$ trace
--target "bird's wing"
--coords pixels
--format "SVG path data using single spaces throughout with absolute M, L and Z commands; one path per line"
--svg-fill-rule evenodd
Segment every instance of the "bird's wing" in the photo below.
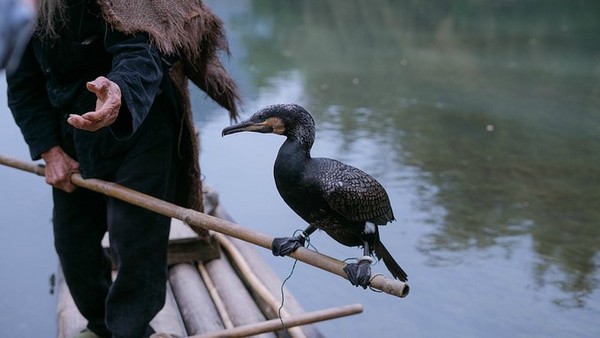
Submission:
M 372 177 L 361 170 L 334 160 L 328 159 L 323 159 L 320 169 L 317 173 L 323 192 L 323 196 L 331 208 L 346 218 L 352 221 L 371 222 L 379 225 L 383 225 L 395 219 L 394 218 L 388 196 L 384 188 Z

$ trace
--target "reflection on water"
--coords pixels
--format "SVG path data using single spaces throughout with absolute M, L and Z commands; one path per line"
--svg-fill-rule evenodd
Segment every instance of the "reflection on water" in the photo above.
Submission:
M 524 242 L 530 242 L 531 282 L 535 290 L 551 284 L 560 290 L 550 307 L 599 310 L 588 302 L 600 286 L 600 189 L 600 64 L 600 2 L 594 0 L 573 2 L 532 0 L 526 1 L 399 1 L 387 0 L 363 1 L 248 1 L 236 10 L 219 7 L 217 0 L 210 3 L 219 9 L 235 39 L 235 70 L 252 108 L 284 100 L 292 96 L 314 113 L 322 138 L 336 144 L 338 158 L 353 158 L 352 151 L 359 151 L 367 168 L 395 190 L 410 186 L 420 193 L 417 209 L 429 215 L 425 221 L 434 230 L 421 236 L 414 245 L 430 267 L 452 267 L 457 271 L 467 271 L 463 258 L 474 252 L 501 252 L 511 262 L 519 262 Z M 271 94 L 263 98 L 265 88 L 271 88 Z M 364 150 L 365 141 L 372 148 Z
M 600 178 L 600 39 L 599 2 L 585 1 L 574 4 L 556 1 L 501 2 L 487 5 L 471 1 L 388 1 L 352 2 L 331 0 L 302 2 L 286 1 L 257 1 L 244 16 L 234 16 L 231 30 L 243 26 L 242 40 L 247 52 L 244 62 L 256 87 L 266 86 L 270 80 L 289 68 L 301 70 L 307 96 L 306 101 L 320 123 L 337 132 L 348 148 L 361 137 L 373 137 L 398 150 L 387 170 L 396 170 L 395 166 L 415 165 L 438 190 L 432 203 L 443 206 L 445 212 L 438 231 L 423 239 L 420 250 L 433 256 L 440 251 L 456 253 L 471 247 L 510 246 L 506 238 L 522 235 L 531 236 L 540 259 L 535 271 L 537 283 L 558 283 L 564 292 L 573 294 L 577 301 L 568 305 L 584 306 L 586 294 L 598 287 L 596 258 L 600 245 L 600 191 L 595 184 Z M 544 278 L 545 272 L 558 267 L 564 274 L 557 280 Z

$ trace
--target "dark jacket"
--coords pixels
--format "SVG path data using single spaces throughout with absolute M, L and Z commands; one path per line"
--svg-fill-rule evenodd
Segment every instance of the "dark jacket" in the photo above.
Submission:
M 46 53 L 40 48 L 45 45 L 35 37 L 29 46 L 22 65 L 17 74 L 9 78 L 9 104 L 30 148 L 32 158 L 37 159 L 41 153 L 64 140 L 77 139 L 76 135 L 71 138 L 64 130 L 66 116 L 72 108 L 81 113 L 80 105 L 89 106 L 89 97 L 82 85 L 103 71 L 122 88 L 124 105 L 117 123 L 93 136 L 114 143 L 119 138 L 126 145 L 140 133 L 133 133 L 146 118 L 151 103 L 157 92 L 165 91 L 156 97 L 157 101 L 170 107 L 178 135 L 177 153 L 180 171 L 177 181 L 177 204 L 202 211 L 202 188 L 197 137 L 192 116 L 188 90 L 188 78 L 230 113 L 230 118 L 236 119 L 239 97 L 235 83 L 218 59 L 219 52 L 229 55 L 229 51 L 222 21 L 201 1 L 177 0 L 123 0 L 99 1 L 104 19 L 99 14 L 96 3 L 92 0 L 68 1 L 72 4 L 70 12 L 75 14 L 70 23 L 68 44 L 60 47 L 62 57 L 55 58 L 50 70 L 68 68 L 71 86 L 63 89 L 46 76 L 41 67 L 57 46 L 46 46 Z M 110 153 L 109 148 L 89 145 L 79 140 L 77 151 L 83 177 L 98 176 L 88 170 L 108 161 L 93 158 L 94 149 L 103 149 Z M 157 51 L 147 45 L 147 39 L 164 55 L 168 55 L 172 65 L 168 69 L 159 63 Z M 66 94 L 56 96 L 66 98 L 50 102 L 50 97 L 56 95 L 58 91 Z M 143 90 L 132 92 L 127 89 L 137 83 Z M 162 70 L 161 88 L 157 88 L 153 79 L 159 78 Z M 86 134 L 67 126 L 66 132 Z M 90 40 L 101 31 L 104 35 Z M 86 3 L 87 10 L 76 3 Z M 206 236 L 208 231 L 200 231 L 201 236 Z M 113 137 L 100 137 L 108 133 Z M 143 62 L 137 62 L 138 58 L 144 58 Z
M 20 65 L 14 73 L 8 76 L 8 103 L 29 147 L 32 159 L 39 159 L 42 153 L 54 146 L 60 145 L 79 162 L 83 177 L 96 176 L 102 172 L 102 167 L 107 165 L 106 161 L 118 161 L 118 155 L 134 142 L 135 133 L 153 108 L 157 96 L 169 86 L 168 76 L 162 76 L 168 71 L 158 51 L 149 45 L 147 36 L 140 34 L 125 35 L 108 27 L 97 4 L 93 1 L 69 1 L 68 22 L 61 30 L 60 38 L 55 40 L 43 39 L 35 34 L 26 49 Z M 94 133 L 76 129 L 65 123 L 69 114 L 82 114 L 95 109 L 96 96 L 85 88 L 85 83 L 102 75 L 119 85 L 122 93 L 122 106 L 117 122 Z

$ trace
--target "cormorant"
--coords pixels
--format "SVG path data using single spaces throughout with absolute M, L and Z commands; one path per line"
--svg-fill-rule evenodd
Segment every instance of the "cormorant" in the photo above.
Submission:
M 372 255 L 382 260 L 395 279 L 407 282 L 407 275 L 380 241 L 378 226 L 393 221 L 394 217 L 387 193 L 380 183 L 363 171 L 330 158 L 312 158 L 310 153 L 315 137 L 315 123 L 309 112 L 299 105 L 293 104 L 276 104 L 261 109 L 245 121 L 226 128 L 222 131 L 223 136 L 244 131 L 279 134 L 288 137 L 279 150 L 274 166 L 274 176 L 277 188 L 284 201 L 303 219 L 310 225 L 297 237 L 276 238 L 272 244 L 273 255 L 284 256 L 303 246 L 307 237 L 317 229 L 321 229 L 338 242 L 346 246 L 364 246 L 364 256 L 355 263 L 348 264 L 344 269 L 351 283 L 366 288 L 370 282 Z

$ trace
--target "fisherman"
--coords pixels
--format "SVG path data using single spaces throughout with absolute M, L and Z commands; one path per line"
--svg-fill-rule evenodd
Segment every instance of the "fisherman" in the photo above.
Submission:
M 78 189 L 70 182 L 70 174 L 80 172 L 83 177 L 108 180 L 161 199 L 201 210 L 198 156 L 184 78 L 178 82 L 175 75 L 186 67 L 177 67 L 185 58 L 186 64 L 194 63 L 196 80 L 201 77 L 206 92 L 235 114 L 235 87 L 215 57 L 217 48 L 225 46 L 222 42 L 198 39 L 196 44 L 205 48 L 199 53 L 178 53 L 172 46 L 177 46 L 176 38 L 160 40 L 172 45 L 157 47 L 159 39 L 153 32 L 165 30 L 130 26 L 123 20 L 122 9 L 133 4 L 145 8 L 173 8 L 147 5 L 140 1 L 38 0 L 38 21 L 33 35 L 15 72 L 8 74 L 8 102 L 14 117 L 29 147 L 31 158 L 45 160 L 46 182 L 53 186 L 53 222 L 55 246 L 65 278 L 78 309 L 88 321 L 87 328 L 76 337 L 149 337 L 155 332 L 149 324 L 164 304 L 167 278 L 166 260 L 170 219 L 146 210 L 84 189 Z M 100 241 L 108 230 L 112 257 L 118 268 L 117 278 L 111 282 L 111 262 L 105 257 Z M 218 24 L 220 20 L 198 1 L 181 1 L 199 5 L 197 19 L 209 19 Z M 210 26 L 210 36 L 221 38 L 221 26 Z M 170 25 L 181 21 L 174 17 Z

